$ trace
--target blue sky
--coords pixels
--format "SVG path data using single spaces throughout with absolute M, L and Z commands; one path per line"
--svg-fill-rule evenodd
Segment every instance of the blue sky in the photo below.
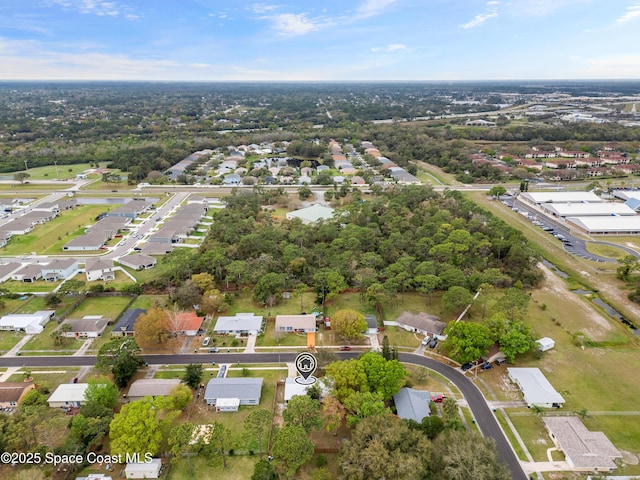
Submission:
M 260 2 L 237 0 L 0 0 L 0 80 L 28 79 L 216 81 L 320 81 L 552 79 L 640 79 L 640 0 L 279 0 Z

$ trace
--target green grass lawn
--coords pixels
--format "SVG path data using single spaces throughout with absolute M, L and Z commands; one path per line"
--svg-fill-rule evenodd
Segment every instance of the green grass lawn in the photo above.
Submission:
M 225 470 L 222 465 L 214 466 L 208 465 L 205 457 L 198 457 L 192 458 L 193 472 L 193 476 L 189 474 L 188 464 L 186 459 L 182 459 L 177 463 L 171 466 L 166 476 L 166 480 L 182 480 L 205 479 L 228 480 L 247 480 L 251 478 L 255 463 L 261 458 L 256 454 L 252 456 L 248 455 L 240 455 L 228 456 L 227 461 L 228 466 Z
M 305 347 L 307 344 L 307 334 L 283 333 L 275 333 L 275 321 L 267 321 L 266 330 L 263 334 L 259 335 L 256 342 L 256 346 L 286 346 Z
M 3 248 L 2 253 L 6 255 L 17 255 L 35 252 L 40 255 L 58 255 L 62 253 L 63 246 L 77 236 L 84 234 L 86 225 L 95 224 L 95 218 L 98 214 L 116 207 L 116 205 L 80 205 L 73 209 L 62 212 L 58 217 L 42 225 L 37 225 L 33 231 L 26 235 L 16 235 L 12 237 L 7 246 Z
M 523 415 L 510 415 L 510 419 L 523 440 L 527 449 L 535 461 L 548 461 L 546 450 L 554 446 L 545 428 L 541 417 L 536 416 L 525 410 Z
M 21 350 L 23 355 L 45 355 L 70 354 L 78 350 L 78 348 L 85 342 L 82 340 L 70 338 L 65 346 L 59 346 L 54 344 L 54 340 L 51 338 L 51 334 L 58 326 L 57 322 L 51 320 L 45 327 L 42 333 L 36 335 L 23 346 Z
M 310 313 L 315 307 L 315 294 L 312 292 L 305 292 L 302 297 L 302 303 L 299 297 L 287 299 L 280 299 L 278 304 L 268 309 L 269 316 L 274 317 L 281 314 L 299 314 L 303 311 Z M 267 307 L 261 305 L 253 301 L 251 297 L 251 293 L 240 293 L 232 296 L 232 302 L 229 309 L 222 314 L 228 316 L 232 316 L 237 313 L 252 312 L 258 315 L 267 316 Z
M 46 306 L 46 297 L 34 296 L 30 296 L 18 310 L 18 313 L 35 313 L 36 311 L 47 310 L 55 310 L 57 316 L 58 315 L 65 311 L 77 299 L 69 296 L 60 296 L 60 303 L 54 306 Z
M 618 259 L 622 258 L 628 255 L 628 253 L 618 248 L 611 246 L 607 245 L 603 245 L 590 242 L 586 242 L 586 247 L 588 251 L 594 254 L 609 258 L 613 258 Z
M 2 284 L 2 288 L 4 288 L 10 292 L 15 293 L 45 293 L 50 292 L 59 284 L 56 282 L 46 282 L 41 280 L 34 282 L 24 282 L 20 281 L 8 280 Z
M 20 332 L 6 331 L 2 331 L 0 334 L 0 354 L 8 352 L 12 348 L 23 338 L 25 334 Z
M 59 385 L 65 383 L 69 383 L 72 379 L 78 375 L 79 368 L 71 367 L 50 368 L 42 367 L 32 367 L 30 370 L 35 383 L 40 388 L 48 388 L 51 392 Z M 20 373 L 16 373 L 9 378 L 8 382 L 22 382 L 24 378 L 23 372 L 28 369 L 23 368 Z M 44 372 L 42 373 L 33 373 L 35 372 Z
M 58 166 L 52 165 L 40 167 L 29 168 L 28 173 L 30 176 L 28 180 L 54 180 L 75 179 L 76 175 L 84 172 L 93 167 L 88 163 L 81 163 L 83 164 L 63 165 L 58 164 Z
M 101 315 L 114 321 L 124 310 L 131 300 L 131 298 L 127 296 L 107 296 L 103 297 L 88 297 L 71 313 L 70 318 L 81 318 L 88 315 Z
M 496 413 L 496 418 L 500 424 L 516 454 L 519 460 L 524 461 L 528 461 L 524 451 L 517 440 L 512 430 L 505 419 L 504 414 L 500 411 Z
M 134 301 L 129 308 L 133 309 L 135 308 L 148 309 L 152 307 L 155 301 L 157 301 L 164 305 L 168 300 L 168 295 L 139 295 Z
M 415 334 L 400 327 L 386 327 L 384 331 L 380 335 L 382 342 L 382 337 L 386 335 L 388 337 L 390 346 L 407 347 L 414 349 L 418 347 L 423 337 L 419 334 Z

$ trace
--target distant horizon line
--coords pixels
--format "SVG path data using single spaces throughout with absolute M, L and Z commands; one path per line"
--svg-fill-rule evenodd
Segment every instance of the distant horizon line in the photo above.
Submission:
M 138 79 L 134 80 L 122 79 L 0 79 L 0 83 L 123 83 L 154 83 L 161 84 L 184 83 L 204 84 L 221 83 L 250 83 L 261 84 L 270 83 L 283 84 L 292 83 L 303 84 L 307 83 L 320 84 L 342 84 L 365 83 L 372 84 L 395 83 L 405 83 L 409 84 L 428 83 L 432 84 L 445 83 L 508 83 L 523 82 L 530 83 L 553 82 L 557 83 L 568 82 L 583 83 L 606 82 L 640 82 L 640 78 L 623 78 L 609 79 L 605 78 L 595 79 L 560 79 L 556 78 L 536 79 L 520 78 L 522 79 L 466 79 L 448 80 L 444 79 L 438 80 L 323 80 L 168 80 Z

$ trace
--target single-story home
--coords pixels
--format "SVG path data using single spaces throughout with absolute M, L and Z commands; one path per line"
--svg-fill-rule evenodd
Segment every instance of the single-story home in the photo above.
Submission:
M 154 267 L 157 262 L 156 258 L 146 254 L 142 253 L 136 253 L 128 255 L 119 258 L 118 262 L 127 267 L 137 270 L 150 269 Z
M 234 316 L 224 316 L 218 317 L 214 330 L 214 334 L 231 335 L 257 335 L 262 331 L 263 325 L 263 317 L 255 315 L 252 313 L 238 313 Z
M 289 220 L 300 219 L 303 224 L 307 224 L 314 223 L 320 220 L 332 219 L 334 214 L 334 210 L 335 209 L 318 204 L 313 204 L 315 205 L 286 213 L 286 219 Z
M 622 458 L 622 454 L 606 436 L 603 432 L 593 432 L 588 430 L 577 416 L 546 416 L 542 419 L 549 434 L 554 443 L 564 454 L 567 462 L 574 471 L 593 472 L 611 471 L 617 468 L 615 459 Z
M 11 278 L 12 274 L 22 267 L 22 264 L 15 262 L 11 262 L 0 265 L 0 283 L 6 281 Z M 2 237 L 0 237 L 0 246 L 2 246 L 1 241 Z
M 69 383 L 59 385 L 49 398 L 48 403 L 51 408 L 78 407 L 84 404 L 86 392 L 89 386 L 89 383 Z
M 285 380 L 285 384 L 284 397 L 285 405 L 294 395 L 301 395 L 299 396 L 307 395 L 308 389 L 314 384 L 301 384 L 296 382 L 296 378 L 292 377 L 287 377 Z M 329 393 L 329 388 L 322 382 L 316 382 L 315 385 L 319 385 L 322 392 L 322 397 Z
M 306 314 L 304 315 L 277 315 L 275 322 L 275 331 L 278 332 L 303 333 L 312 333 L 317 331 L 316 318 L 313 314 Z
M 35 383 L 31 382 L 27 383 L 23 382 L 0 382 L 0 408 L 12 408 L 16 407 L 27 393 L 35 387 Z
M 538 368 L 507 368 L 508 375 L 515 384 L 519 387 L 523 394 L 525 401 L 529 407 L 536 405 L 540 407 L 553 408 L 551 407 L 560 408 L 565 402 L 564 398 L 558 393 Z
M 217 411 L 237 411 L 240 405 L 258 405 L 260 401 L 263 382 L 263 378 L 215 378 L 210 379 L 205 390 L 204 399 L 208 406 L 215 406 Z
M 37 334 L 42 332 L 45 325 L 55 316 L 55 311 L 51 310 L 46 310 L 44 311 L 38 311 L 32 314 L 8 314 L 0 318 L 0 330 L 9 331 L 23 331 L 28 334 Z
M 204 320 L 204 317 L 200 317 L 194 312 L 179 312 L 175 319 L 170 322 L 173 333 L 182 333 L 188 336 L 195 336 L 198 332 Z
M 124 471 L 126 479 L 159 479 L 162 466 L 161 459 L 157 458 L 153 458 L 150 462 L 131 463 L 127 463 Z
M 154 398 L 168 396 L 174 388 L 180 384 L 180 379 L 140 379 L 133 382 L 130 387 L 127 396 L 132 401 L 138 400 L 150 396 Z
M 94 316 L 86 316 L 81 319 L 66 319 L 61 326 L 67 324 L 72 328 L 68 331 L 62 333 L 64 337 L 77 338 L 95 338 L 100 336 L 104 331 L 110 320 L 109 318 L 104 318 L 99 315 Z
M 138 308 L 130 309 L 123 313 L 119 320 L 113 329 L 111 333 L 112 337 L 133 336 L 134 334 L 134 325 L 137 320 L 141 315 L 146 313 L 146 310 Z
M 422 422 L 423 418 L 430 416 L 430 410 L 431 394 L 427 391 L 404 387 L 398 393 L 393 396 L 397 414 L 401 419 L 411 419 L 419 423 Z
M 98 259 L 87 260 L 85 266 L 85 273 L 87 281 L 111 281 L 115 279 L 115 274 L 113 260 L 109 259 L 98 258 Z
M 110 235 L 104 231 L 91 230 L 90 233 L 76 237 L 63 246 L 63 250 L 68 251 L 91 251 L 100 250 L 110 238 Z
M 32 283 L 43 277 L 42 276 L 42 265 L 32 264 L 28 264 L 12 274 L 11 279 L 17 281 L 21 281 L 27 283 Z
M 422 334 L 423 335 L 432 334 L 441 335 L 446 325 L 446 323 L 440 321 L 440 317 L 422 312 L 415 314 L 408 312 L 404 312 L 396 319 L 396 323 L 401 327 L 408 331 Z

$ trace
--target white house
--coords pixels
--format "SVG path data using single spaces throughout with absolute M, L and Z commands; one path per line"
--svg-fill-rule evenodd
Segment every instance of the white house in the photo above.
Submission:
M 51 408 L 78 407 L 84 404 L 86 392 L 89 386 L 89 383 L 69 383 L 59 385 L 49 398 L 48 403 Z
M 312 205 L 312 206 L 286 213 L 287 220 L 300 219 L 303 224 L 307 224 L 314 223 L 320 220 L 330 219 L 333 218 L 334 210 L 335 209 L 317 204 Z
M 9 331 L 23 331 L 27 334 L 37 334 L 43 331 L 44 327 L 55 314 L 55 311 L 39 311 L 32 314 L 9 314 L 0 318 L 0 330 Z
M 528 407 L 535 405 L 541 407 L 551 408 L 553 407 L 560 408 L 565 402 L 564 398 L 558 393 L 538 368 L 507 368 L 508 375 L 511 379 L 521 390 Z
M 233 335 L 257 335 L 262 331 L 263 321 L 263 317 L 254 315 L 253 313 L 238 313 L 234 316 L 222 316 L 218 318 L 214 330 L 214 334 Z
M 277 315 L 275 322 L 275 332 L 300 333 L 311 333 L 317 331 L 316 321 L 316 317 L 310 313 L 305 315 Z
M 157 458 L 153 458 L 150 462 L 128 463 L 125 469 L 125 479 L 157 479 L 159 478 L 162 466 L 161 459 Z

